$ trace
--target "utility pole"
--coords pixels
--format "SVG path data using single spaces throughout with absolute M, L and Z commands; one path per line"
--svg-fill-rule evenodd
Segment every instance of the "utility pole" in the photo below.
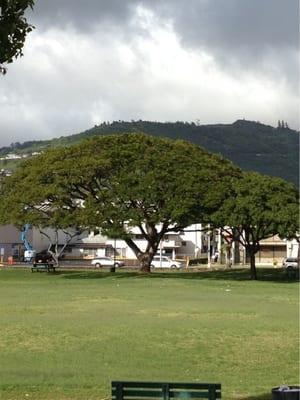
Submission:
M 208 245 L 207 254 L 208 258 L 208 262 L 207 266 L 210 270 L 211 266 L 211 251 L 210 246 L 211 248 L 210 233 L 211 235 L 210 229 L 210 225 L 208 225 L 208 229 L 209 229 L 207 233 L 208 235 L 208 239 L 207 241 Z

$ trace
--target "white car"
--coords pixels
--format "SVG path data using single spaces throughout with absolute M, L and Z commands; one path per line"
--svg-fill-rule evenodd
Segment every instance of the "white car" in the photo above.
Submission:
M 164 268 L 179 269 L 183 268 L 184 265 L 181 263 L 177 261 L 173 260 L 166 256 L 161 256 L 163 257 L 158 256 L 154 256 L 152 261 L 151 264 L 151 268 Z
M 282 263 L 283 268 L 290 269 L 299 269 L 299 259 L 297 258 L 292 257 L 288 257 L 283 260 L 283 265 Z
M 125 265 L 123 261 L 117 260 L 112 259 L 114 258 L 104 256 L 102 257 L 98 257 L 94 259 L 91 261 L 91 265 L 95 266 L 96 268 L 107 267 L 117 267 L 115 268 L 121 267 Z

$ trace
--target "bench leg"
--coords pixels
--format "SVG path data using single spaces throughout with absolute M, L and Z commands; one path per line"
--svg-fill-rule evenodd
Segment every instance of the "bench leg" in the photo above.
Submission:
M 216 393 L 215 388 L 209 388 L 209 400 L 216 400 Z
M 116 400 L 123 400 L 123 386 L 121 382 L 118 382 L 116 385 Z

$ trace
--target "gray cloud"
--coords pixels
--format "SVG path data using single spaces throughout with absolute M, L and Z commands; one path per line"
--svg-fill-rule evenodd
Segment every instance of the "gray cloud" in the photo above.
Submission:
M 41 22 L 40 27 L 58 27 L 63 28 L 70 23 L 80 31 L 87 33 L 96 26 L 106 21 L 117 24 L 124 29 L 128 29 L 128 22 L 136 6 L 141 5 L 153 11 L 158 15 L 174 22 L 175 31 L 179 33 L 186 44 L 198 47 L 212 48 L 223 52 L 230 50 L 231 54 L 243 49 L 250 50 L 256 53 L 263 49 L 287 47 L 297 49 L 299 44 L 298 27 L 298 0 L 187 0 L 85 0 L 63 0 L 44 0 L 36 3 L 34 18 L 38 26 Z
M 277 80 L 282 74 L 289 81 L 291 87 L 296 87 L 299 77 L 299 61 L 297 57 L 299 46 L 298 24 L 299 6 L 298 0 L 172 0 L 74 0 L 45 0 L 37 2 L 34 17 L 38 29 L 47 29 L 55 27 L 63 29 L 70 25 L 80 33 L 89 35 L 91 31 L 103 26 L 112 31 L 117 30 L 129 39 L 137 34 L 145 34 L 139 26 L 133 25 L 131 19 L 137 6 L 142 6 L 154 12 L 157 17 L 172 24 L 175 31 L 181 39 L 183 46 L 190 47 L 196 51 L 203 50 L 212 54 L 227 70 L 249 70 L 253 69 L 259 72 L 274 73 Z M 274 63 L 277 67 L 273 68 Z
M 275 125 L 278 119 L 287 120 L 292 127 L 298 127 L 298 86 L 297 0 L 143 0 L 39 0 L 32 14 L 36 30 L 28 38 L 23 58 L 10 66 L 8 74 L 0 79 L 0 146 L 11 142 L 58 136 L 79 132 L 105 120 L 121 119 L 178 120 L 194 120 L 199 118 L 203 123 L 230 122 L 243 117 Z
M 63 28 L 70 24 L 74 26 L 77 30 L 88 32 L 95 27 L 93 26 L 99 24 L 105 20 L 109 20 L 123 24 L 126 21 L 130 14 L 130 7 L 131 1 L 109 0 L 86 0 L 88 1 L 80 0 L 75 1 L 73 0 L 44 0 L 36 2 L 33 18 L 34 22 L 42 28 L 57 27 Z
M 242 48 L 250 49 L 255 52 L 271 47 L 277 48 L 284 47 L 298 48 L 298 0 L 225 0 L 191 0 L 185 3 L 178 1 L 176 9 L 174 6 L 174 18 L 176 30 L 181 33 L 183 40 L 196 46 L 201 45 L 209 48 L 213 47 L 223 52 L 229 50 L 235 52 Z
M 218 0 L 190 0 L 185 6 L 179 1 L 174 11 L 173 19 L 176 32 L 181 36 L 184 45 L 196 48 L 203 48 L 212 53 L 225 68 L 235 68 L 245 70 L 253 69 L 267 73 L 276 73 L 277 80 L 283 74 L 293 87 L 297 86 L 299 78 L 299 60 L 298 56 L 299 46 L 298 24 L 299 8 L 298 0 L 228 0 L 224 1 Z

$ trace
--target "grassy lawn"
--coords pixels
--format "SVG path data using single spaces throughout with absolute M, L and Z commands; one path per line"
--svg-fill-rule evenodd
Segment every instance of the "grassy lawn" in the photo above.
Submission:
M 223 399 L 264 400 L 270 399 L 270 388 L 283 384 L 297 384 L 299 372 L 298 333 L 298 283 L 285 281 L 282 270 L 260 270 L 260 275 L 263 279 L 257 282 L 247 281 L 249 271 L 157 273 L 147 277 L 131 272 L 119 272 L 115 274 L 95 271 L 67 271 L 54 274 L 33 273 L 23 270 L 2 270 L 0 277 L 0 400 L 36 399 L 54 400 L 110 399 L 110 380 L 147 380 L 201 382 L 221 382 Z

